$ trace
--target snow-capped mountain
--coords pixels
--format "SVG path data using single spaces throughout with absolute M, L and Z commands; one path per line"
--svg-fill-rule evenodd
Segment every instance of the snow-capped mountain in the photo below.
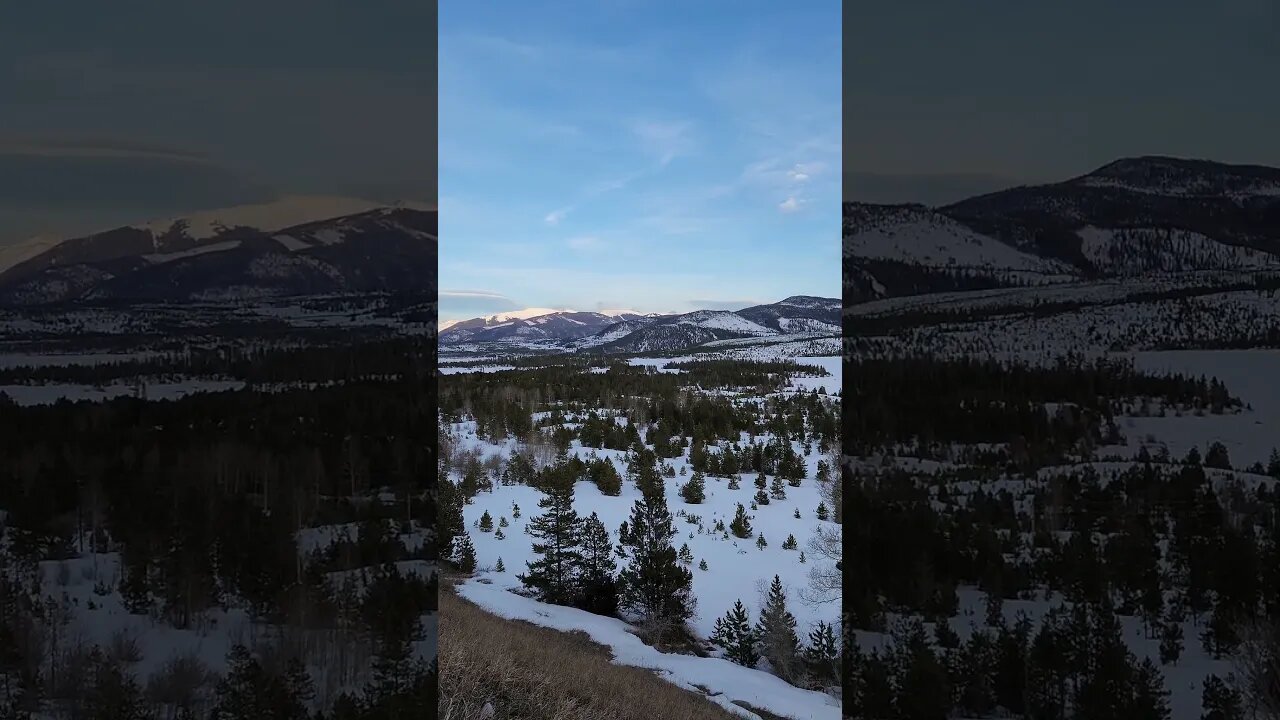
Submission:
M 149 222 L 56 242 L 24 257 L 15 253 L 13 265 L 0 269 L 0 304 L 27 305 L 83 300 L 190 301 L 347 292 L 391 292 L 406 291 L 435 293 L 437 215 L 434 209 L 414 204 L 384 205 L 346 198 L 288 197 L 273 203 L 197 213 L 186 217 Z
M 847 292 L 856 301 L 931 292 L 1049 284 L 1080 280 L 1208 270 L 1280 270 L 1280 169 L 1161 157 L 1121 159 L 1083 176 L 1053 184 L 1019 187 L 964 200 L 944 207 L 844 203 L 844 264 Z
M 585 312 L 532 308 L 451 323 L 441 329 L 440 335 L 441 341 L 447 344 L 468 343 L 488 343 L 508 341 L 568 341 L 595 335 L 606 328 L 622 322 L 642 323 L 652 320 L 647 316 L 628 313 L 613 315 L 595 312 Z
M 718 340 L 742 338 L 773 338 L 783 335 L 834 335 L 840 332 L 841 300 L 795 295 L 777 303 L 754 306 L 737 311 L 701 310 L 680 314 L 637 313 L 624 311 L 617 314 L 559 311 L 530 316 L 522 311 L 457 322 L 441 330 L 440 342 L 447 345 L 495 343 L 513 345 L 551 342 L 570 350 L 592 350 L 604 352 L 653 352 L 684 349 Z

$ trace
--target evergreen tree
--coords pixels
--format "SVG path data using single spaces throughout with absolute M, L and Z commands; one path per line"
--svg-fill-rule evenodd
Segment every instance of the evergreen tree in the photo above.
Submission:
M 797 506 L 794 512 L 794 518 L 797 519 L 801 519 L 801 515 L 799 510 Z
M 687 564 L 692 564 L 693 558 L 691 551 L 686 542 L 681 547 L 679 551 L 678 556 L 681 562 Z
M 780 476 L 774 476 L 771 484 L 770 495 L 774 500 L 781 500 L 786 498 L 786 494 L 784 484 Z
M 581 532 L 581 559 L 578 573 L 579 589 L 578 607 L 597 614 L 610 615 L 616 613 L 618 602 L 618 590 L 615 576 L 616 564 L 613 555 L 613 548 L 608 531 L 595 512 L 583 520 Z
M 743 505 L 740 502 L 737 506 L 736 514 L 729 527 L 730 532 L 736 537 L 743 539 L 749 538 L 754 534 L 750 522 Z
M 439 518 L 437 526 L 437 535 L 441 550 L 445 557 L 450 557 L 455 553 L 454 538 L 465 533 L 465 521 L 463 513 L 463 499 L 460 491 L 447 476 L 439 478 L 439 488 L 438 492 L 439 502 Z
M 108 659 L 95 647 L 90 655 L 89 683 L 85 705 L 85 716 L 94 720 L 150 720 L 153 716 L 140 688 L 132 674 L 125 671 L 115 662 Z
M 786 597 L 779 576 L 775 575 L 761 610 L 756 630 L 762 656 L 768 659 L 775 672 L 781 677 L 789 681 L 796 679 L 799 669 L 799 642 L 796 632 L 796 620 L 786 607 Z
M 531 520 L 528 525 L 529 533 L 534 539 L 532 549 L 539 557 L 527 563 L 528 570 L 518 578 L 527 587 L 535 590 L 540 600 L 555 604 L 571 604 L 576 594 L 577 573 L 582 561 L 579 545 L 582 523 L 573 507 L 573 485 L 566 481 L 561 480 L 545 488 L 546 495 L 537 503 L 545 512 Z
M 1231 465 L 1227 448 L 1222 442 L 1214 441 L 1210 446 L 1205 456 L 1204 463 L 1205 467 L 1221 469 L 1231 469 Z
M 1202 711 L 1201 720 L 1245 720 L 1242 697 L 1237 690 L 1217 675 L 1211 674 L 1204 679 L 1202 694 Z
M 501 516 L 499 519 L 498 527 L 503 528 L 509 527 L 509 523 L 505 516 Z
M 475 570 L 477 561 L 474 547 L 468 534 L 464 532 L 455 542 L 457 548 L 455 556 L 455 562 L 457 566 L 462 572 L 469 573 Z
M 798 548 L 798 543 L 793 534 L 789 534 L 787 538 L 782 544 L 782 548 L 788 550 L 794 550 Z
M 731 476 L 727 485 L 728 489 L 733 490 L 740 489 L 740 484 L 737 475 Z
M 1164 685 L 1164 680 L 1157 666 L 1148 658 L 1143 658 L 1136 671 L 1133 688 L 1133 695 L 1127 717 L 1155 720 L 1170 720 L 1170 709 L 1168 703 L 1169 692 Z
M 1161 663 L 1167 665 L 1177 663 L 1183 649 L 1184 638 L 1182 624 L 1171 620 L 1163 624 L 1161 628 L 1160 645 L 1159 651 Z
M 493 520 L 489 512 L 485 510 L 479 521 L 479 530 L 482 532 L 489 532 L 493 530 Z
M 676 533 L 659 478 L 645 480 L 651 474 L 651 466 L 644 462 L 639 471 L 641 496 L 633 505 L 628 533 L 624 546 L 630 561 L 619 576 L 620 605 L 641 615 L 660 639 L 672 630 L 679 630 L 694 612 L 696 599 L 692 592 L 692 573 L 680 564 L 672 541 Z
M 817 518 L 821 521 L 825 521 L 829 519 L 828 511 L 824 503 L 820 503 L 817 509 Z
M 711 641 L 725 649 L 727 658 L 736 663 L 750 668 L 754 668 L 760 657 L 756 647 L 757 638 L 744 605 L 739 599 L 729 611 L 715 623 Z
M 494 537 L 500 540 L 506 538 L 505 534 L 500 527 L 496 531 Z
M 763 490 L 758 490 L 754 498 L 755 503 L 762 506 L 770 504 L 770 496 Z
M 706 559 L 702 559 L 699 564 L 699 569 L 703 571 L 707 571 L 708 570 L 708 566 L 705 560 Z
M 496 572 L 505 572 L 505 566 L 501 557 L 499 557 L 496 563 L 494 568 Z
M 691 504 L 699 504 L 703 502 L 705 498 L 705 481 L 703 476 L 700 472 L 695 471 L 691 478 L 680 489 L 680 493 L 685 502 Z

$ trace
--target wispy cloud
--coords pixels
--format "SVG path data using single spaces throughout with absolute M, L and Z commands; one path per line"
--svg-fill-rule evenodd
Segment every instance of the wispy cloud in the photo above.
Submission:
M 482 290 L 440 290 L 438 294 L 440 298 L 457 299 L 477 299 L 506 301 L 511 302 L 510 298 L 500 293 Z
M 596 236 L 580 236 L 570 238 L 566 241 L 566 245 L 572 249 L 580 252 L 593 251 L 601 249 L 602 245 L 601 241 Z
M 548 213 L 543 219 L 546 224 L 554 226 L 559 224 L 571 211 L 573 207 L 564 207 Z
M 655 156 L 660 167 L 664 167 L 679 156 L 686 154 L 694 148 L 694 142 L 690 134 L 691 123 L 684 121 L 670 122 L 648 121 L 635 121 L 632 125 L 632 131 L 641 142 L 646 151 Z

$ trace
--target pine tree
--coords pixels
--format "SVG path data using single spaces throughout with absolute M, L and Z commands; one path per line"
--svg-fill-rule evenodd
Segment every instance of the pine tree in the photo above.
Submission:
M 755 630 L 761 647 L 761 653 L 770 663 L 776 673 L 781 677 L 789 681 L 794 679 L 798 674 L 799 642 L 796 632 L 796 619 L 786 608 L 786 597 L 779 576 L 775 575 L 764 604 Z
M 757 537 L 756 544 L 757 548 L 762 550 L 767 546 L 767 542 L 765 538 L 762 533 Z
M 616 613 L 618 602 L 618 590 L 615 576 L 616 564 L 613 555 L 614 549 L 607 529 L 594 512 L 583 520 L 581 532 L 581 557 L 578 572 L 579 578 L 578 607 L 597 614 L 610 615 Z
M 152 714 L 140 688 L 133 675 L 125 671 L 117 664 L 107 658 L 95 647 L 91 653 L 89 663 L 90 678 L 85 701 L 85 717 L 118 720 L 151 720 Z
M 806 558 L 805 554 L 802 550 L 799 557 L 799 561 L 802 565 L 806 563 Z
M 641 615 L 651 627 L 659 641 L 668 631 L 681 629 L 695 609 L 696 599 L 692 592 L 692 573 L 680 564 L 672 541 L 676 533 L 663 491 L 663 485 L 648 463 L 641 463 L 638 474 L 641 497 L 633 505 L 625 548 L 630 560 L 619 576 L 620 605 Z
M 745 607 L 739 599 L 724 617 L 717 619 L 711 639 L 713 643 L 725 649 L 727 659 L 746 667 L 753 668 L 760 658 L 756 647 L 756 638 L 755 631 L 752 627 Z
M 488 532 L 492 531 L 494 526 L 492 517 L 489 512 L 485 510 L 479 521 L 479 530 L 482 532 Z
M 494 568 L 496 572 L 505 572 L 505 566 L 501 557 L 499 557 Z
M 460 491 L 448 477 L 441 477 L 439 481 L 439 518 L 437 526 L 437 535 L 441 550 L 445 557 L 451 557 L 455 551 L 454 539 L 465 532 L 465 522 L 463 512 L 464 501 Z
M 745 539 L 750 537 L 754 534 L 750 522 L 743 505 L 740 502 L 737 506 L 736 514 L 729 527 L 731 533 L 738 538 Z
M 499 527 L 496 531 L 494 535 L 495 539 L 505 539 L 505 535 L 502 529 Z
M 755 479 L 754 483 L 757 488 L 762 491 L 766 489 L 768 485 L 768 482 L 765 474 L 763 470 L 761 470 Z
M 571 604 L 576 593 L 576 574 L 582 560 L 579 546 L 582 523 L 573 507 L 573 485 L 566 481 L 560 480 L 546 487 L 544 496 L 537 505 L 546 511 L 529 522 L 529 534 L 534 538 L 532 549 L 539 557 L 527 563 L 528 571 L 518 577 L 526 587 L 535 590 L 540 600 L 555 604 Z
M 786 498 L 786 494 L 784 484 L 780 476 L 775 475 L 771 483 L 770 492 L 771 497 L 776 500 L 781 500 Z
M 825 521 L 829 519 L 828 511 L 824 503 L 820 503 L 817 509 L 817 518 L 821 521 Z
M 1170 621 L 1162 624 L 1159 650 L 1161 663 L 1167 665 L 1177 663 L 1183 650 L 1184 635 L 1181 622 Z
M 1245 716 L 1241 694 L 1228 683 L 1216 675 L 1210 674 L 1204 679 L 1202 694 L 1202 711 L 1201 720 L 1244 720 Z
M 832 625 L 823 621 L 819 621 L 809 635 L 808 644 L 804 650 L 804 660 L 809 672 L 818 680 L 825 683 L 833 682 L 839 678 L 839 658 L 838 649 Z M 944 623 L 939 623 L 938 628 L 950 627 Z
M 512 515 L 513 519 L 517 519 L 521 517 L 521 512 L 518 504 L 513 504 Z
M 703 571 L 707 571 L 708 570 L 708 566 L 705 560 L 706 559 L 702 559 L 699 564 L 699 569 Z
M 1169 692 L 1165 687 L 1162 675 L 1156 665 L 1148 658 L 1144 658 L 1137 668 L 1134 680 L 1134 692 L 1127 716 L 1131 718 L 1142 718 L 1146 720 L 1167 720 L 1171 717 L 1168 702 Z
M 1273 448 L 1273 449 L 1270 455 L 1267 470 L 1267 474 L 1276 479 L 1280 479 L 1280 447 Z
M 693 475 L 680 489 L 680 493 L 685 502 L 691 504 L 701 504 L 705 498 L 705 481 L 703 475 L 699 472 L 695 471 Z
M 797 519 L 801 519 L 801 514 L 798 508 L 799 507 L 796 507 L 794 513 L 794 518 Z
M 761 506 L 770 504 L 770 496 L 763 490 L 758 490 L 754 498 L 755 503 Z
M 782 544 L 782 548 L 786 550 L 794 550 L 798 548 L 798 543 L 796 539 L 793 534 L 789 534 L 787 538 Z
M 498 526 L 501 528 L 509 527 L 509 523 L 505 516 L 500 516 Z
M 686 543 L 681 545 L 678 556 L 681 562 L 687 564 L 692 564 L 693 558 L 691 551 Z
M 740 489 L 740 485 L 739 481 L 738 476 L 734 475 L 735 476 L 731 476 L 727 485 L 728 489 L 733 490 Z
M 477 561 L 476 556 L 475 549 L 468 534 L 464 532 L 454 543 L 457 547 L 456 556 L 456 563 L 459 569 L 463 572 L 469 573 L 475 570 Z

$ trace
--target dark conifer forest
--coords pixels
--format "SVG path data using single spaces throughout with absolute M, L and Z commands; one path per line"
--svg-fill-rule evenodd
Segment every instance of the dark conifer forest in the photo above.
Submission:
M 436 608 L 435 495 L 430 489 L 435 467 L 434 347 L 421 340 L 391 340 L 348 346 L 244 350 L 227 348 L 99 366 L 6 369 L 6 383 L 95 382 L 139 376 L 134 393 L 112 399 L 23 406 L 0 396 L 0 714 L 0 718 L 399 718 L 435 716 L 434 631 L 426 622 Z M 160 376 L 180 379 L 209 374 L 245 380 L 243 389 L 191 394 L 167 400 L 147 399 L 147 384 Z

